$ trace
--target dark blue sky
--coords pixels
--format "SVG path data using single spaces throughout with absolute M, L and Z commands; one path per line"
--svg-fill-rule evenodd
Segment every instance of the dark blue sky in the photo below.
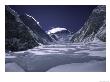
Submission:
M 81 28 L 84 24 L 85 22 L 88 18 L 93 9 L 97 6 L 95 5 L 10 5 L 10 7 L 20 14 L 24 14 L 26 13 L 32 16 L 38 21 L 39 21 L 40 24 L 44 30 L 48 30 L 52 28 L 50 27 L 57 27 L 57 26 L 66 28 L 71 31 L 74 32 L 75 32 Z

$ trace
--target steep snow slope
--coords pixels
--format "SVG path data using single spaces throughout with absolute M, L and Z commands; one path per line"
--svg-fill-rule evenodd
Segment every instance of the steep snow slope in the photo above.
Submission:
M 71 34 L 70 31 L 65 28 L 57 27 L 56 28 L 52 28 L 52 29 L 48 31 L 48 33 L 51 37 L 60 42 L 70 41 L 69 40 L 69 35 Z
M 105 23 L 106 17 L 106 6 L 104 5 L 100 5 L 96 7 L 92 12 L 88 19 L 85 23 L 83 27 L 77 32 L 74 34 L 73 35 L 71 39 L 72 42 L 86 42 L 93 41 L 95 37 L 96 37 L 102 41 L 104 41 L 105 43 L 106 39 L 106 21 Z
M 68 29 L 64 28 L 56 27 L 58 28 L 54 28 L 48 31 L 48 34 L 55 33 L 67 30 Z

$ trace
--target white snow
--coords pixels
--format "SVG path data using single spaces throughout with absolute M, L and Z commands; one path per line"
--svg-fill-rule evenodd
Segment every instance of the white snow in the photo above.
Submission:
M 58 27 L 56 28 L 54 28 L 48 31 L 48 34 L 59 32 L 64 30 L 68 30 L 66 28 L 62 28 Z
M 25 15 L 31 18 L 35 21 L 38 22 L 34 19 L 35 18 L 30 15 L 27 14 Z
M 83 53 L 89 53 L 89 56 L 97 56 L 102 57 L 106 57 L 106 51 L 105 50 L 103 51 L 94 51 L 86 50 L 83 50 L 75 52 L 76 54 Z
M 92 51 L 90 52 L 90 56 L 95 56 L 106 57 L 106 51 L 105 50 L 103 51 Z
M 37 22 L 38 25 L 40 25 L 38 21 L 36 21 L 36 19 L 30 15 L 28 14 L 25 15 L 31 18 L 36 22 Z
M 100 71 L 105 71 L 105 67 L 106 67 L 104 62 L 106 57 L 106 43 L 100 42 L 90 42 L 85 44 L 83 43 L 63 43 L 57 44 L 45 45 L 33 48 L 25 51 L 17 52 L 13 52 L 13 54 L 12 59 L 11 56 L 7 58 L 7 55 L 6 58 L 6 62 L 9 63 L 14 61 L 17 60 L 17 62 L 24 68 L 22 69 L 27 69 L 29 71 L 45 71 L 49 70 L 49 69 L 59 65 L 64 65 L 64 70 L 63 69 L 63 67 L 58 67 L 58 71 L 75 71 L 77 72 L 82 71 Z M 18 58 L 14 59 L 13 57 L 15 56 Z M 96 62 L 90 62 L 93 61 L 96 60 Z M 56 69 L 55 67 L 55 71 L 57 71 Z M 52 71 L 54 71 L 53 68 Z M 66 64 L 66 68 L 65 66 Z M 71 63 L 73 64 L 70 64 Z
M 16 56 L 5 56 L 5 58 L 16 58 Z
M 80 43 L 81 44 L 77 43 L 67 43 L 51 45 L 47 45 L 36 47 L 32 49 L 26 50 L 27 51 L 14 52 L 14 54 L 23 54 L 27 52 L 29 53 L 33 53 L 35 55 L 49 55 L 60 54 L 67 55 L 68 52 L 68 55 L 77 55 L 75 54 L 79 55 L 78 54 L 80 55 L 82 53 L 87 53 L 91 56 L 96 56 L 105 57 L 106 55 L 106 44 L 102 42 L 98 42 L 98 43 L 93 42 L 91 43 L 86 44 Z
M 48 72 L 105 72 L 106 70 L 106 61 L 92 61 L 94 62 L 82 63 L 75 63 L 62 65 L 54 67 L 47 71 Z
M 24 72 L 24 71 L 20 66 L 15 63 L 9 63 L 5 64 L 5 71 L 8 72 Z

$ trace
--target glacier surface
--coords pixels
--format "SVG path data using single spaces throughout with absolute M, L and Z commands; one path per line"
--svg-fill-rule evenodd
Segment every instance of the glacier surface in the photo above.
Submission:
M 15 64 L 13 65 L 12 63 L 16 63 L 17 65 L 25 71 L 28 72 L 37 72 L 54 71 L 52 72 L 56 71 L 67 72 L 71 71 L 76 72 L 74 71 L 88 72 L 86 71 L 93 72 L 105 72 L 106 70 L 106 43 L 104 42 L 97 42 L 93 41 L 95 42 L 91 42 L 84 44 L 86 43 L 66 43 L 58 44 L 44 45 L 27 50 L 26 51 L 12 52 L 10 54 L 6 55 L 6 70 L 7 71 L 11 69 L 14 67 Z M 19 68 L 13 68 L 15 70 L 10 70 L 13 71 L 14 71 L 18 69 Z M 9 63 L 11 63 L 11 65 L 12 66 L 7 65 Z M 56 67 L 57 66 L 59 67 Z

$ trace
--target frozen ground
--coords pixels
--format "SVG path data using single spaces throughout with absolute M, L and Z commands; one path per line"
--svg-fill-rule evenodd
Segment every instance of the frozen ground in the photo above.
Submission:
M 54 67 L 47 71 L 48 72 L 104 72 L 106 69 L 106 61 L 90 61 L 92 62 L 78 63 L 74 63 L 62 65 Z
M 12 71 L 15 72 L 24 72 L 24 70 L 19 66 L 15 63 L 7 63 L 5 66 L 6 73 L 7 72 L 11 71 L 10 72 Z
M 106 71 L 106 43 L 100 42 L 92 42 L 90 43 L 85 43 L 87 44 L 81 43 L 66 43 L 58 44 L 48 45 L 36 47 L 32 49 L 30 49 L 26 51 L 17 52 L 13 52 L 7 55 L 6 56 L 5 64 L 6 68 L 5 70 L 8 71 L 13 71 L 16 69 L 17 69 L 16 71 L 22 71 L 18 69 L 16 68 L 22 68 L 23 71 L 30 72 L 35 72 L 54 71 L 58 71 L 67 72 L 71 71 L 76 72 L 74 71 L 78 72 L 82 71 L 83 72 L 89 71 L 90 72 L 94 71 L 95 72 L 102 72 Z M 13 68 L 14 70 L 9 70 L 10 68 L 12 69 L 13 66 Z M 8 64 L 10 63 L 11 65 Z M 79 68 L 81 69 L 76 69 Z

